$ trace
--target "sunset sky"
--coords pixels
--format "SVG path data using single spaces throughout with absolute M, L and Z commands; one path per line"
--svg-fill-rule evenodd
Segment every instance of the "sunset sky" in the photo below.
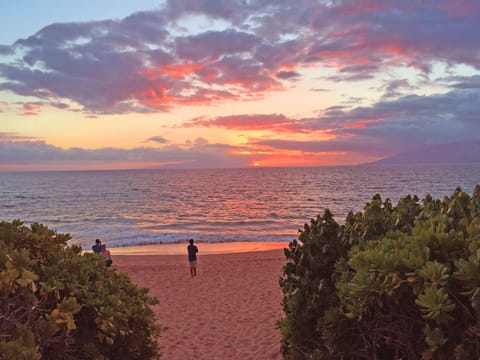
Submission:
M 421 145 L 465 142 L 480 139 L 480 2 L 476 0 L 356 0 L 342 1 L 320 0 L 135 0 L 68 1 L 60 0 L 16 0 L 0 2 L 0 170 L 105 169 L 130 168 L 212 168 L 225 167 L 346 165 L 374 161 Z

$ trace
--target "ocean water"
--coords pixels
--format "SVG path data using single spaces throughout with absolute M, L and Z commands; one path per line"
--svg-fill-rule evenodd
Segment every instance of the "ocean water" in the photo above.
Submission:
M 0 221 L 23 220 L 27 225 L 38 221 L 62 233 L 70 233 L 73 242 L 89 248 L 95 238 L 100 238 L 111 247 L 182 242 L 192 238 L 200 242 L 251 241 L 290 241 L 297 237 L 299 228 L 329 207 L 338 223 L 342 223 L 350 210 L 359 211 L 376 193 L 380 193 L 383 199 L 390 198 L 395 205 L 401 197 L 410 194 L 422 198 L 428 194 L 440 199 L 451 195 L 457 186 L 471 195 L 476 184 L 480 184 L 480 164 L 462 165 L 368 166 L 300 168 L 261 168 L 194 170 L 141 170 L 107 171 L 31 172 L 0 173 Z

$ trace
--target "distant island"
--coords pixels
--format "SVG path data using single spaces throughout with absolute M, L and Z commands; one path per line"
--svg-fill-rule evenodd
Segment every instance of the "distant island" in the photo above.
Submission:
M 412 149 L 383 159 L 368 163 L 368 165 L 390 165 L 413 164 L 427 164 L 450 163 L 480 163 L 480 141 L 470 141 L 468 142 L 432 145 L 428 145 L 412 148 Z

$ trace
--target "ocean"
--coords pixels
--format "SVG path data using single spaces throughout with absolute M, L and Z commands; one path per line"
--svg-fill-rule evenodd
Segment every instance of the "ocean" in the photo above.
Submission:
M 95 238 L 99 238 L 111 247 L 183 242 L 192 237 L 198 242 L 273 241 L 290 241 L 296 238 L 303 225 L 329 208 L 338 223 L 343 223 L 349 211 L 360 211 L 375 194 L 380 193 L 383 199 L 390 198 L 393 204 L 407 194 L 423 197 L 429 194 L 438 200 L 451 195 L 458 186 L 471 195 L 476 184 L 480 184 L 480 164 L 458 165 L 368 166 L 293 168 L 253 168 L 197 170 L 143 170 L 24 172 L 0 173 L 0 221 L 23 220 L 27 225 L 36 222 L 44 224 L 60 233 L 70 233 L 73 242 L 89 249 Z

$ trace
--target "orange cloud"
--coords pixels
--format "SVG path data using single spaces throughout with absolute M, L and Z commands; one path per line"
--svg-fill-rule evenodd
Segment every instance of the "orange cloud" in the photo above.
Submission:
M 191 73 L 201 69 L 205 66 L 212 62 L 210 60 L 199 63 L 180 63 L 176 64 L 166 65 L 162 67 L 152 68 L 148 68 L 144 70 L 137 72 L 141 75 L 145 75 L 150 81 L 158 80 L 158 74 L 165 74 L 173 78 L 182 78 Z
M 176 97 L 167 95 L 167 89 L 164 87 L 158 89 L 152 88 L 148 89 L 139 95 L 140 101 L 144 104 L 151 107 L 156 107 L 160 105 L 165 105 L 169 103 L 173 103 L 177 101 Z
M 176 78 L 182 78 L 186 76 L 188 74 L 198 70 L 205 66 L 206 62 L 202 62 L 204 63 L 192 64 L 193 63 L 187 64 L 180 64 L 168 65 L 158 69 L 158 71 L 166 74 L 171 77 Z
M 390 53 L 396 55 L 406 55 L 407 53 L 405 47 L 402 47 L 399 43 L 391 42 L 392 43 L 388 43 L 385 45 L 385 49 Z

